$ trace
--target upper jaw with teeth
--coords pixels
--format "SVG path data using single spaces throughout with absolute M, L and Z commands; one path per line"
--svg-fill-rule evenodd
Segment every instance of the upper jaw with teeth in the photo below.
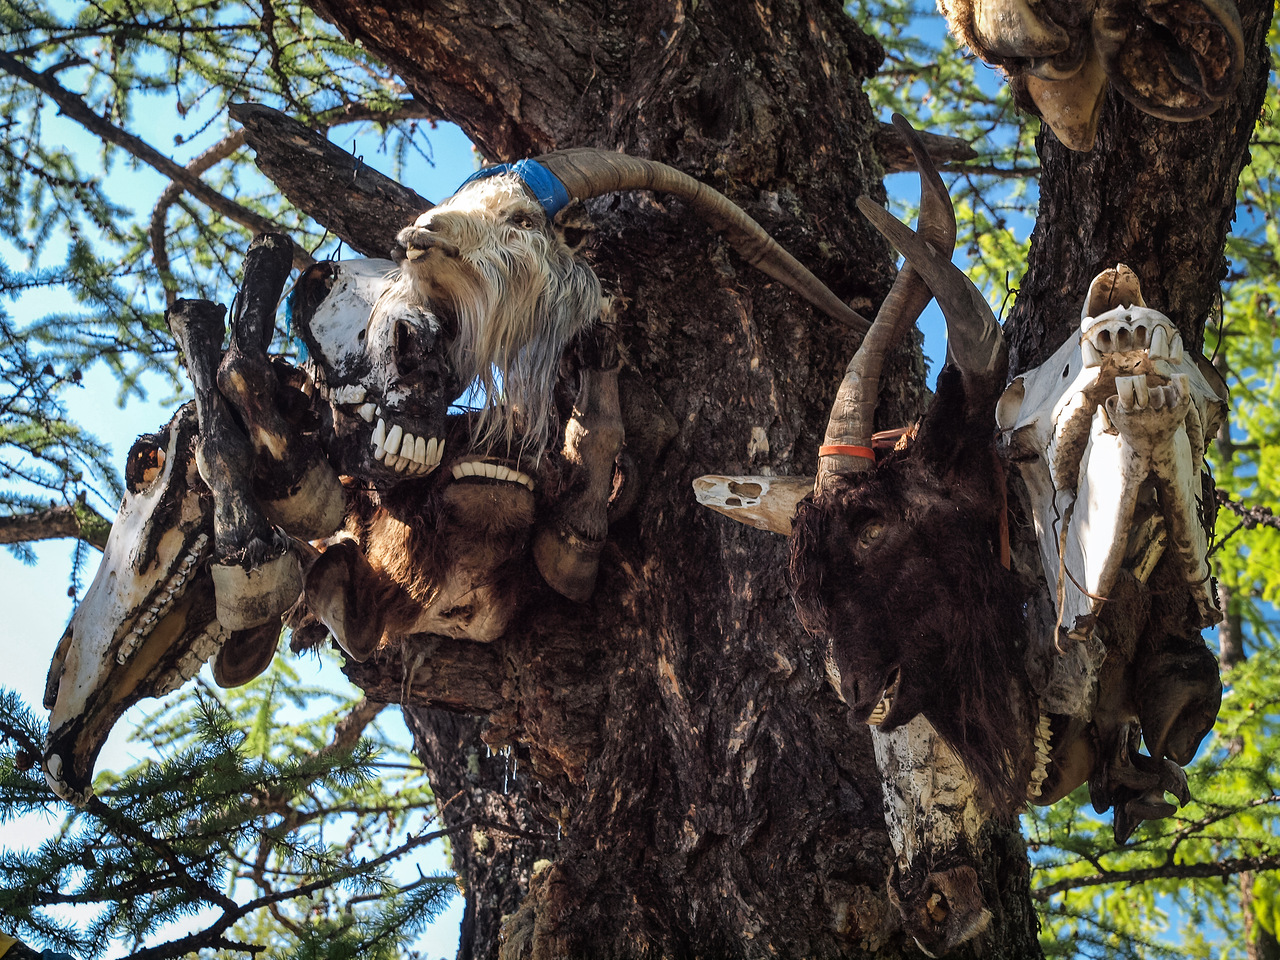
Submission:
M 387 411 L 369 395 L 365 387 L 359 384 L 348 384 L 327 388 L 321 383 L 318 390 L 336 411 L 340 409 L 349 422 L 357 417 L 372 428 L 365 443 L 365 464 L 404 478 L 425 477 L 436 469 L 442 461 L 445 448 L 444 433 L 419 424 L 417 418 L 403 416 L 397 411 Z
M 423 477 L 434 471 L 440 463 L 444 453 L 445 441 L 443 437 L 428 437 L 420 432 L 416 435 L 404 425 L 386 417 L 380 407 L 368 410 L 374 404 L 365 404 L 360 411 L 361 416 L 367 421 L 376 421 L 370 441 L 370 454 L 374 462 L 380 463 L 397 474 L 409 477 Z

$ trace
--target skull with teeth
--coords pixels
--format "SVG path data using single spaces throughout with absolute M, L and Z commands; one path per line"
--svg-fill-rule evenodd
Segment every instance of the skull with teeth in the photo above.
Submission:
M 46 685 L 45 706 L 51 711 L 45 757 L 46 779 L 62 798 L 83 803 L 92 792 L 89 785 L 94 762 L 114 723 L 129 706 L 145 697 L 165 694 L 196 674 L 204 662 L 221 648 L 228 634 L 216 619 L 213 586 L 206 569 L 212 552 L 212 506 L 209 492 L 199 476 L 194 455 L 197 420 L 193 404 L 188 404 L 158 433 L 138 438 L 129 454 L 126 469 L 127 492 L 108 539 L 100 569 L 57 646 Z
M 1216 663 L 1199 638 L 1199 630 L 1219 620 L 1207 559 L 1208 535 L 1203 513 L 1209 481 L 1203 454 L 1226 414 L 1226 387 L 1209 363 L 1188 354 L 1172 321 L 1144 304 L 1135 274 L 1122 264 L 1099 275 L 1090 287 L 1079 330 L 1047 362 L 1013 380 L 997 406 L 997 419 L 1008 453 L 1024 479 L 1054 618 L 1046 643 L 1029 651 L 1029 671 L 1045 712 L 1054 715 L 1053 731 L 1045 731 L 1038 758 L 1028 799 L 1051 803 L 1088 777 L 1098 809 L 1117 803 L 1116 835 L 1126 837 L 1140 819 L 1172 813 L 1162 794 L 1168 790 L 1185 803 L 1185 779 L 1179 769 L 1211 727 L 1221 692 Z M 1118 607 L 1140 608 L 1150 603 L 1150 625 L 1137 631 L 1112 613 Z M 1137 752 L 1138 730 L 1146 738 L 1151 757 Z M 1151 677 L 1180 678 L 1176 683 L 1156 683 Z M 1161 600 L 1143 600 L 1144 590 Z
M 444 456 L 444 419 L 448 406 L 462 391 L 447 357 L 448 341 L 440 318 L 424 307 L 405 303 L 388 306 L 383 296 L 397 278 L 397 266 L 389 261 L 357 260 L 317 264 L 302 275 L 293 302 L 293 320 L 308 349 L 316 387 L 331 409 L 332 430 L 327 442 L 330 456 L 342 473 L 387 482 L 426 476 L 438 467 Z

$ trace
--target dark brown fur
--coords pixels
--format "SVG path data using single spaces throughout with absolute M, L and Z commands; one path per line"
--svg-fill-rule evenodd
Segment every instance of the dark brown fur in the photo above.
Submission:
M 961 376 L 948 366 L 939 377 L 938 393 L 914 444 L 886 456 L 867 474 L 836 478 L 818 499 L 803 501 L 794 522 L 790 548 L 790 579 L 799 617 L 812 634 L 829 637 L 855 722 L 865 722 L 897 669 L 901 674 L 896 698 L 882 729 L 894 729 L 922 713 L 961 757 L 989 801 L 1004 811 L 1020 806 L 1029 764 L 1032 718 L 1021 679 L 1024 638 L 1023 587 L 1000 562 L 1000 522 L 1004 507 L 1002 478 L 996 462 L 991 418 L 964 414 L 966 406 L 982 408 L 982 399 L 966 405 Z

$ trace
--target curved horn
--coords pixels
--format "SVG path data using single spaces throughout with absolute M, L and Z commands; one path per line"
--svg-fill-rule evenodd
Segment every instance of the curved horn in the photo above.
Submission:
M 836 396 L 820 455 L 815 489 L 820 492 L 829 477 L 867 471 L 875 464 L 870 451 L 879 379 L 886 353 L 925 308 L 933 296 L 914 267 L 909 255 L 880 309 L 875 322 L 850 362 Z M 918 221 L 923 241 L 949 258 L 954 245 L 957 224 L 949 195 L 916 130 L 900 115 L 894 114 L 893 122 L 914 154 L 921 181 L 921 205 Z M 864 196 L 858 200 L 859 207 L 883 234 L 878 218 L 866 213 L 868 206 L 913 236 L 917 236 Z
M 752 265 L 789 287 L 818 309 L 860 333 L 870 329 L 868 321 L 844 303 L 814 275 L 781 247 L 766 231 L 743 210 L 715 189 L 665 164 L 622 154 L 589 148 L 573 148 L 550 153 L 538 158 L 538 162 L 559 179 L 572 198 L 582 200 L 615 191 L 645 189 L 675 194 L 725 236 L 733 247 Z

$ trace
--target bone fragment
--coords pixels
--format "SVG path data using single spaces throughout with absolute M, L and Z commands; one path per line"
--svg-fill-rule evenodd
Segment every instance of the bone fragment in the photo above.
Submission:
M 791 524 L 799 501 L 814 491 L 814 477 L 746 476 L 706 475 L 693 480 L 693 487 L 698 503 L 745 524 L 787 536 L 791 534 Z

